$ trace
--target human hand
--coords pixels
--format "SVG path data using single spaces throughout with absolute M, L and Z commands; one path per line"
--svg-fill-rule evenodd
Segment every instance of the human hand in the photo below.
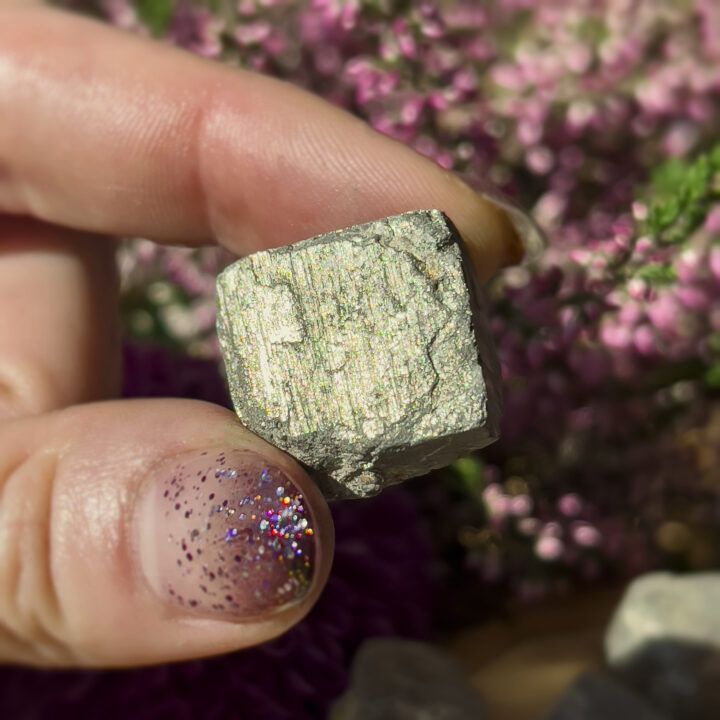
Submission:
M 212 63 L 60 11 L 8 5 L 0 8 L 0 661 L 50 665 L 119 666 L 177 660 L 235 650 L 267 640 L 287 630 L 308 612 L 329 574 L 333 545 L 332 522 L 325 502 L 303 471 L 287 456 L 244 429 L 231 412 L 205 403 L 181 400 L 118 401 L 119 340 L 113 236 L 144 236 L 161 243 L 209 244 L 217 241 L 239 255 L 411 209 L 440 208 L 455 222 L 483 279 L 520 255 L 519 240 L 506 214 L 446 171 L 321 100 L 282 82 Z M 295 511 L 291 537 L 300 555 L 285 557 L 276 537 L 290 533 L 279 517 L 287 506 Z M 258 530 L 259 513 L 267 515 L 269 525 Z

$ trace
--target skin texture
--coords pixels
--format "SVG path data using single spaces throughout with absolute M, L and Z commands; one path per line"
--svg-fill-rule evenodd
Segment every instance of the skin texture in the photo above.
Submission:
M 207 404 L 180 400 L 114 401 L 119 380 L 119 341 L 113 235 L 140 235 L 165 243 L 196 245 L 219 242 L 238 254 L 292 242 L 314 234 L 413 209 L 442 208 L 464 236 L 482 278 L 518 258 L 519 241 L 504 212 L 433 164 L 321 100 L 277 81 L 220 66 L 78 17 L 28 4 L 0 2 L 0 473 L 0 661 L 52 665 L 121 666 L 175 660 L 225 652 L 262 642 L 279 634 L 303 617 L 321 592 L 332 562 L 333 530 L 327 507 L 307 476 L 291 459 L 242 428 L 231 413 Z M 284 471 L 307 498 L 316 531 L 316 559 L 310 589 L 295 605 L 246 620 L 184 614 L 152 590 L 139 561 L 144 519 L 135 507 L 162 461 L 211 448 L 251 450 Z

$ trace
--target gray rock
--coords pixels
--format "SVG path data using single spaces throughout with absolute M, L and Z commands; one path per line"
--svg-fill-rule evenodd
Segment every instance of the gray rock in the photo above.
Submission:
M 440 211 L 410 212 L 323 235 L 289 246 L 253 254 L 232 264 L 218 277 L 218 332 L 236 412 L 246 427 L 306 464 L 327 497 L 362 497 L 374 494 L 383 487 L 446 465 L 460 456 L 497 439 L 500 411 L 498 363 L 481 307 L 481 295 L 469 255 L 455 229 Z
M 653 573 L 642 577 L 632 583 L 615 613 L 608 630 L 605 641 L 608 661 L 630 686 L 675 720 L 716 720 L 720 715 L 720 573 L 703 573 L 684 575 L 674 575 L 667 573 Z
M 641 694 L 658 709 L 662 709 L 672 720 L 717 720 L 720 716 L 720 654 L 701 646 L 673 641 L 653 641 L 645 645 L 617 670 L 618 675 L 637 692 Z
M 605 637 L 605 649 L 608 662 L 614 666 L 621 666 L 646 645 L 654 641 L 674 641 L 701 646 L 710 649 L 720 650 L 720 573 L 703 573 L 680 575 L 659 572 L 648 574 L 637 579 L 630 585 L 612 619 Z
M 346 694 L 334 707 L 330 715 L 331 720 L 482 720 L 487 717 L 482 699 L 454 660 L 432 646 L 418 642 L 390 638 L 369 640 L 359 650 L 353 663 L 350 688 Z
M 546 720 L 666 720 L 666 716 L 658 713 L 633 692 L 607 675 L 595 673 L 582 676 L 573 683 Z

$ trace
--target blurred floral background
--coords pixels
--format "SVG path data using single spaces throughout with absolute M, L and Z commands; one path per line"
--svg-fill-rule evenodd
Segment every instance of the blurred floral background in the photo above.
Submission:
M 720 22 L 720 4 L 713 0 L 346 0 L 109 0 L 62 4 L 94 14 L 128 31 L 151 36 L 211 59 L 287 79 L 339 105 L 480 188 L 490 180 L 532 213 L 547 234 L 549 246 L 491 281 L 492 326 L 503 366 L 505 409 L 501 441 L 475 456 L 367 502 L 335 505 L 339 552 L 327 591 L 312 615 L 285 638 L 242 655 L 132 673 L 70 673 L 32 678 L 54 704 L 83 717 L 115 717 L 112 703 L 140 717 L 320 718 L 345 687 L 352 656 L 363 639 L 375 635 L 447 638 L 518 607 L 616 585 L 651 568 L 694 570 L 720 567 Z M 180 395 L 227 403 L 214 332 L 214 278 L 231 257 L 216 249 L 160 248 L 143 239 L 131 239 L 121 248 L 127 395 Z M 0 675 L 7 698 L 19 676 L 27 683 L 29 670 Z M 24 713 L 19 691 L 14 717 L 46 717 Z

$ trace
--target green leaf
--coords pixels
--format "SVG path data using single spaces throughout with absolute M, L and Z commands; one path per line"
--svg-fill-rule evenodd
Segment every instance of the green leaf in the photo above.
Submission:
M 720 171 L 720 144 L 717 144 L 710 153 L 710 162 L 715 171 Z
M 684 179 L 687 171 L 687 166 L 684 162 L 677 158 L 672 158 L 659 166 L 652 172 L 651 181 L 651 185 L 653 194 L 656 198 L 673 194 L 677 191 Z
M 720 332 L 713 332 L 708 336 L 707 341 L 708 346 L 711 351 L 715 353 L 720 353 Z
M 688 169 L 685 181 L 685 187 L 687 192 L 688 200 L 692 202 L 704 198 L 707 193 L 711 178 L 711 164 L 708 155 L 701 155 L 693 165 Z
M 659 246 L 681 245 L 702 225 L 710 209 L 714 197 L 720 190 L 720 144 L 707 153 L 699 155 L 691 164 L 675 158 L 664 163 L 653 172 L 650 190 L 651 201 L 644 201 L 649 207 L 648 218 L 641 230 L 654 237 Z
M 606 22 L 599 18 L 588 17 L 585 17 L 578 23 L 576 31 L 579 39 L 592 46 L 597 46 L 607 38 L 610 34 Z
M 134 0 L 134 5 L 139 17 L 155 37 L 162 36 L 168 28 L 174 7 L 174 0 Z
M 676 270 L 672 265 L 666 264 L 652 264 L 642 267 L 635 272 L 635 277 L 643 280 L 654 287 L 669 285 L 675 282 L 677 278 Z
M 648 224 L 651 230 L 658 234 L 673 224 L 676 220 L 679 214 L 679 204 L 677 198 L 671 197 L 652 206 L 649 213 Z
M 453 463 L 453 468 L 465 486 L 469 489 L 479 488 L 483 475 L 483 464 L 478 458 L 470 456 L 469 457 L 461 458 Z
M 709 368 L 705 375 L 705 381 L 706 385 L 712 388 L 720 388 L 720 361 Z

